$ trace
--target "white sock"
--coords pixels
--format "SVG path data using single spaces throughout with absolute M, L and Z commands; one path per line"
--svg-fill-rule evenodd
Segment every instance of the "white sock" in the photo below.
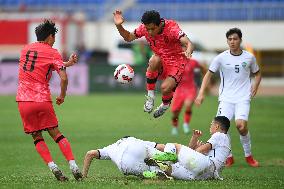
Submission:
M 78 168 L 77 164 L 76 164 L 75 160 L 71 160 L 69 161 L 70 169 L 77 168 Z
M 244 136 L 240 135 L 240 140 L 243 147 L 244 153 L 245 153 L 245 157 L 247 157 L 251 155 L 251 145 L 250 134 L 248 131 L 247 135 Z
M 150 98 L 155 98 L 155 94 L 154 90 L 148 90 L 148 96 L 152 97 Z
M 59 167 L 53 162 L 54 161 L 50 162 L 47 164 L 50 169 L 53 170 L 53 169 Z
M 165 145 L 164 152 L 176 153 L 176 148 L 174 144 L 172 143 L 168 143 Z

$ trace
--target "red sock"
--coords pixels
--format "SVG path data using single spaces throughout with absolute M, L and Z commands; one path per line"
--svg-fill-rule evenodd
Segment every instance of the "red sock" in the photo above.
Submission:
M 35 147 L 37 151 L 46 164 L 48 164 L 48 163 L 53 161 L 49 150 L 48 147 L 45 142 L 44 139 L 38 139 L 34 141 Z
M 60 135 L 55 137 L 56 144 L 57 142 L 58 144 L 58 145 L 61 151 L 65 157 L 67 161 L 74 160 L 74 157 L 72 151 L 71 146 L 69 142 L 64 136 L 60 134 Z
M 146 89 L 149 90 L 155 90 L 155 85 L 157 81 L 158 75 L 158 71 L 153 71 L 155 72 L 150 71 L 146 71 L 146 76 L 147 80 Z
M 192 113 L 191 109 L 190 111 L 185 111 L 184 116 L 184 123 L 189 123 L 191 119 Z
M 163 95 L 162 97 L 162 101 L 164 105 L 166 105 L 170 104 L 173 97 L 173 92 L 172 92 L 168 95 Z
M 172 118 L 172 126 L 174 127 L 178 127 L 178 118 Z

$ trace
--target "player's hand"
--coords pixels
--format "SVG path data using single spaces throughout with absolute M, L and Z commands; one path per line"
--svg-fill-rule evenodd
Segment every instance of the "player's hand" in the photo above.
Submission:
M 198 140 L 196 145 L 196 149 L 197 148 L 203 145 L 204 143 L 202 141 Z
M 61 105 L 64 101 L 64 97 L 58 96 L 56 99 L 56 103 L 57 105 Z
M 193 136 L 197 137 L 197 138 L 201 136 L 202 136 L 202 131 L 198 130 L 195 130 L 194 128 L 193 132 Z
M 118 10 L 117 10 L 113 13 L 114 17 L 113 17 L 115 25 L 121 25 L 124 21 L 124 19 L 122 15 L 122 11 Z
M 70 56 L 68 62 L 64 65 L 67 67 L 68 67 L 72 66 L 78 62 L 78 56 L 76 54 L 72 53 Z
M 199 93 L 195 100 L 195 104 L 198 106 L 200 106 L 202 103 L 204 99 L 204 95 L 200 94 Z

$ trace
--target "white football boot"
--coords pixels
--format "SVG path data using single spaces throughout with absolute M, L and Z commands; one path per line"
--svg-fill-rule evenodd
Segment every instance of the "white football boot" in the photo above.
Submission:
M 144 104 L 144 112 L 151 113 L 153 109 L 154 105 L 154 97 L 149 96 L 145 95 L 146 99 L 145 103 Z
M 170 106 L 170 104 L 166 105 L 165 106 L 162 102 L 162 104 L 154 110 L 153 117 L 156 118 L 157 118 L 163 115 Z

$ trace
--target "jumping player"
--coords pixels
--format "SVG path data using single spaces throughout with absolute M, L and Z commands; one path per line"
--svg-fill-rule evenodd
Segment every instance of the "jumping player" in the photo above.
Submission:
M 138 38 L 145 37 L 151 48 L 154 54 L 150 59 L 146 74 L 147 82 L 146 86 L 148 93 L 146 101 L 144 105 L 144 111 L 149 113 L 153 112 L 155 95 L 155 85 L 158 78 L 163 80 L 161 84 L 162 104 L 155 109 L 153 114 L 154 118 L 162 116 L 169 107 L 173 96 L 174 91 L 181 79 L 185 66 L 187 63 L 187 58 L 190 58 L 194 47 L 188 38 L 175 21 L 161 18 L 159 12 L 152 10 L 144 13 L 141 19 L 142 24 L 132 32 L 127 31 L 122 25 L 124 19 L 121 11 L 117 10 L 113 13 L 114 17 L 114 23 L 118 31 L 125 41 L 130 42 Z M 186 47 L 185 51 L 182 50 L 182 46 Z

